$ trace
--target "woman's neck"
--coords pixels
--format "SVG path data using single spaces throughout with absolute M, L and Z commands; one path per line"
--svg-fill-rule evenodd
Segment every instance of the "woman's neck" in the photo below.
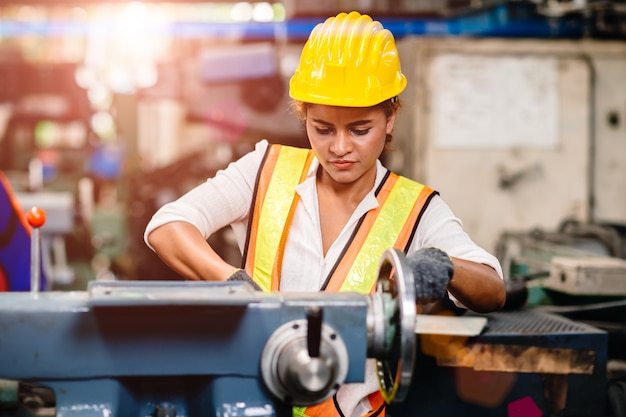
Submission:
M 355 181 L 347 183 L 337 182 L 320 166 L 318 170 L 316 180 L 318 195 L 321 193 L 333 195 L 341 201 L 355 208 L 371 190 L 374 187 L 376 178 L 376 165 Z

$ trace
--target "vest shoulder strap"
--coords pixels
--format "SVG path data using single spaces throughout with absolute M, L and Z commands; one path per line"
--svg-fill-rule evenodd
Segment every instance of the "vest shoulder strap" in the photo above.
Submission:
M 313 154 L 309 149 L 299 148 L 275 144 L 269 147 L 259 172 L 252 205 L 247 239 L 243 262 L 245 270 L 264 291 L 278 290 L 282 256 L 287 237 L 288 229 L 298 201 L 298 196 L 295 189 L 305 178 L 313 158 Z

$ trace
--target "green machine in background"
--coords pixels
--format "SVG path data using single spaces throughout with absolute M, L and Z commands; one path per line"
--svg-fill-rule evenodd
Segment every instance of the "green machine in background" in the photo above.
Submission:
M 617 226 L 586 224 L 570 221 L 562 223 L 556 231 L 533 230 L 526 233 L 503 233 L 499 240 L 496 254 L 501 261 L 506 280 L 511 287 L 511 292 L 520 291 L 524 292 L 523 297 L 517 296 L 518 303 L 525 303 L 529 306 L 546 305 L 578 305 L 626 300 L 626 237 L 623 230 Z
M 508 288 L 507 309 L 530 309 L 553 313 L 606 331 L 608 336 L 607 361 L 608 401 L 616 417 L 626 416 L 626 230 L 623 226 L 581 223 L 573 221 L 564 221 L 556 231 L 533 230 L 527 233 L 504 233 L 498 243 L 497 257 L 501 260 Z

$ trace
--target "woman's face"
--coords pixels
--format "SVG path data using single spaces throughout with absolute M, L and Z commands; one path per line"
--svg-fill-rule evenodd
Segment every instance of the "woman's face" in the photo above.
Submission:
M 395 119 L 395 114 L 388 118 L 380 107 L 359 108 L 349 107 L 339 107 L 314 104 L 308 106 L 306 118 L 306 129 L 311 146 L 323 168 L 322 179 L 346 185 L 362 182 L 371 182 L 368 187 L 373 186 L 376 170 L 376 161 L 380 156 L 385 146 L 387 134 L 391 134 Z

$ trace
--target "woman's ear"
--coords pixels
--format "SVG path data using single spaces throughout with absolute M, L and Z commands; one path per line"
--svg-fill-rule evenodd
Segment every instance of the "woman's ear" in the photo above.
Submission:
M 394 112 L 392 115 L 387 118 L 386 127 L 386 134 L 389 135 L 392 133 L 394 125 L 397 112 Z

